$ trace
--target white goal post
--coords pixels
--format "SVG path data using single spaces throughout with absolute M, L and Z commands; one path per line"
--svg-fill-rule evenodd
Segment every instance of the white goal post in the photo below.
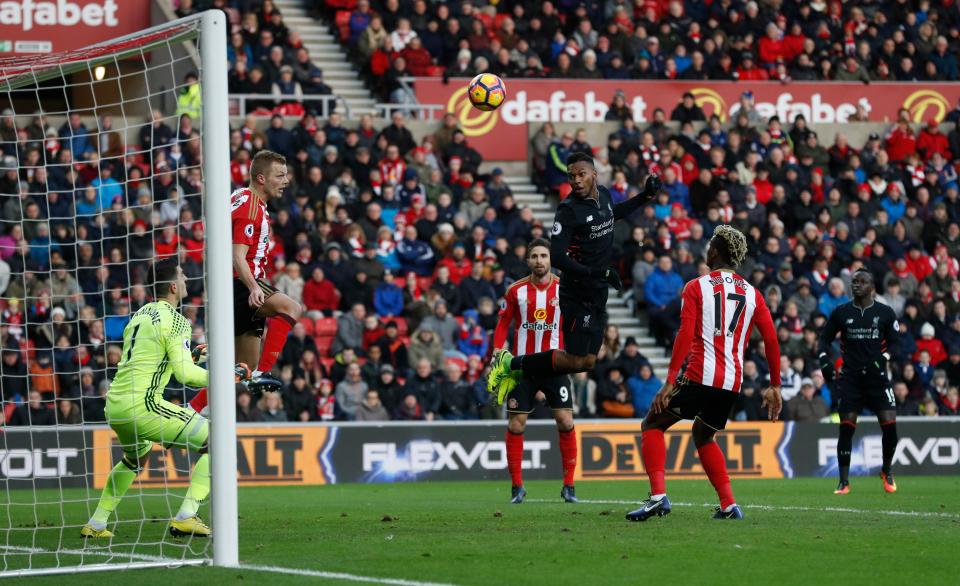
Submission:
M 230 203 L 230 130 L 227 81 L 227 14 L 216 9 L 81 49 L 52 54 L 0 58 L 0 132 L 9 117 L 18 131 L 16 145 L 0 137 L 0 209 L 20 209 L 16 218 L 0 212 L 0 236 L 16 241 L 16 252 L 9 257 L 0 252 L 0 304 L 5 360 L 0 368 L 0 464 L 0 578 L 211 563 L 232 568 L 239 565 Z M 99 501 L 102 483 L 117 454 L 112 431 L 91 415 L 108 384 L 117 342 L 108 332 L 95 342 L 71 342 L 79 331 L 106 331 L 106 323 L 124 323 L 114 308 L 135 303 L 143 268 L 162 257 L 158 243 L 200 225 L 196 294 L 184 300 L 186 316 L 201 316 L 205 331 L 194 331 L 208 343 L 212 539 L 170 539 L 159 520 L 178 507 L 195 456 L 183 457 L 154 448 L 159 466 L 142 472 L 116 510 L 116 536 L 109 541 L 81 539 L 79 531 Z M 196 70 L 200 89 L 200 112 L 188 115 L 183 136 L 177 95 L 193 86 L 184 75 Z M 159 155 L 153 130 L 145 131 L 153 146 L 137 144 L 157 111 L 161 122 L 178 130 Z M 50 376 L 56 391 L 39 393 L 38 378 L 47 355 L 55 358 Z M 72 280 L 79 293 L 63 298 L 69 307 L 60 309 L 54 279 Z M 132 240 L 145 234 L 156 251 L 152 257 L 134 254 Z M 97 267 L 81 263 L 86 248 L 113 253 Z M 79 289 L 80 273 L 88 268 L 100 290 Z M 72 215 L 52 215 L 68 193 Z M 119 181 L 110 177 L 114 169 L 140 166 L 142 174 L 127 171 Z M 171 258 L 184 258 L 180 239 L 173 241 Z M 61 356 L 71 356 L 76 369 L 61 371 Z M 72 119 L 82 120 L 89 132 L 73 131 Z M 92 306 L 103 308 L 93 319 L 83 309 Z M 114 184 L 121 194 L 102 204 Z M 172 211 L 173 219 L 161 224 L 154 219 Z M 39 426 L 37 416 L 52 417 L 52 424 Z M 32 338 L 49 330 L 49 338 L 39 343 Z M 70 187 L 53 189 L 55 176 Z M 34 217 L 35 202 L 43 203 L 41 216 Z M 80 252 L 66 262 L 65 248 Z M 123 231 L 120 245 L 112 221 Z M 2 192 L 12 184 L 17 194 Z M 29 134 L 38 126 L 41 138 Z

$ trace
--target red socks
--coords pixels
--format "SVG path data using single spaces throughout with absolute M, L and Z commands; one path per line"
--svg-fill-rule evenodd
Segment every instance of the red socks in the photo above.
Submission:
M 698 453 L 704 470 L 714 487 L 720 499 L 720 505 L 723 510 L 735 503 L 726 467 L 725 458 L 719 446 L 714 440 L 698 448 Z
M 512 486 L 522 486 L 522 467 L 524 434 L 515 434 L 507 430 L 505 439 L 507 455 L 508 467 L 512 482 Z
M 207 388 L 202 388 L 189 403 L 189 406 L 197 413 L 201 413 L 202 411 L 208 404 Z
M 279 314 L 270 320 L 266 333 L 265 340 L 262 354 L 256 370 L 262 373 L 269 373 L 278 359 L 287 339 L 288 335 L 296 323 L 296 320 L 290 316 L 285 314 Z
M 664 475 L 666 456 L 666 449 L 663 431 L 656 429 L 650 429 L 642 432 L 641 451 L 643 464 L 649 479 L 652 495 L 666 494 Z
M 560 448 L 564 479 L 562 483 L 566 486 L 573 486 L 578 454 L 578 451 L 575 428 L 572 428 L 568 431 L 558 431 Z

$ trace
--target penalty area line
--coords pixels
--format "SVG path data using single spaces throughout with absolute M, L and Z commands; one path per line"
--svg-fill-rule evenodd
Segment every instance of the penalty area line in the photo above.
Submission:
M 869 515 L 879 515 L 903 517 L 960 519 L 960 515 L 952 513 L 939 512 L 881 510 L 860 509 L 843 507 L 820 507 L 788 506 L 756 504 L 741 505 L 744 510 L 792 511 L 809 512 L 830 512 Z M 620 505 L 639 506 L 640 501 L 622 500 L 607 500 L 579 499 L 579 503 L 583 504 L 606 505 Z M 696 503 L 671 501 L 672 506 L 713 508 L 717 506 L 716 503 Z M 557 503 L 558 501 L 547 499 L 527 499 L 523 502 L 538 503 Z
M 304 569 L 241 563 L 237 568 L 244 570 L 257 571 L 326 579 L 331 579 L 364 583 L 381 584 L 396 586 L 455 586 L 451 584 L 389 578 L 366 576 L 337 572 Z

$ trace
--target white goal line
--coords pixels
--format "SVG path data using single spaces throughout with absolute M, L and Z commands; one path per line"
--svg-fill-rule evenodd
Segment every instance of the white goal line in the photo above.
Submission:
M 8 578 L 67 573 L 113 571 L 124 569 L 169 568 L 210 564 L 208 558 L 181 559 L 143 554 L 112 552 L 84 549 L 55 550 L 35 547 L 27 547 L 0 545 L 0 551 L 14 553 L 89 556 L 109 558 L 122 558 L 132 560 L 126 563 L 109 563 L 74 566 L 68 568 L 60 567 L 0 571 L 0 578 Z M 455 586 L 451 584 L 367 576 L 336 572 L 251 564 L 240 564 L 239 569 L 244 570 L 365 583 L 380 584 L 395 586 Z
M 941 512 L 905 511 L 889 510 L 879 510 L 859 509 L 843 507 L 815 507 L 748 504 L 741 507 L 746 510 L 754 509 L 776 511 L 829 512 L 848 513 L 852 514 L 898 516 L 926 518 L 960 519 L 960 514 Z M 641 501 L 627 500 L 605 500 L 579 499 L 579 504 L 598 505 L 626 505 L 635 506 L 639 505 Z M 696 503 L 671 501 L 671 506 L 690 507 L 715 508 L 717 503 Z M 523 502 L 542 504 L 563 504 L 556 500 L 546 499 L 527 499 Z

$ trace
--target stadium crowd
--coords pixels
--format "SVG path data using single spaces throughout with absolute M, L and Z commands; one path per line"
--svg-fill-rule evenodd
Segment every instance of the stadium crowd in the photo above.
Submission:
M 694 2 L 677 0 L 529 1 L 486 2 L 479 0 L 444 2 L 385 0 L 309 0 L 305 3 L 334 23 L 356 62 L 392 101 L 406 101 L 396 78 L 406 75 L 468 77 L 485 71 L 508 77 L 553 78 L 824 81 L 957 81 L 958 75 L 957 53 L 960 48 L 960 10 L 956 3 L 908 2 L 903 0 L 813 1 L 761 1 L 721 0 Z
M 960 107 L 947 114 L 948 133 L 933 122 L 918 129 L 904 115 L 885 133 L 853 146 L 841 133 L 829 147 L 802 120 L 761 119 L 746 92 L 729 126 L 712 119 L 699 129 L 693 97 L 684 97 L 673 112 L 656 112 L 652 123 L 640 129 L 628 113 L 605 145 L 589 145 L 583 133 L 557 133 L 546 123 L 532 140 L 535 179 L 549 196 L 563 195 L 566 156 L 579 151 L 596 154 L 601 180 L 618 199 L 631 196 L 647 172 L 661 173 L 665 186 L 657 201 L 617 228 L 617 266 L 657 341 L 667 350 L 678 325 L 678 293 L 684 282 L 704 270 L 704 248 L 716 225 L 729 222 L 747 232 L 751 252 L 742 273 L 764 292 L 780 332 L 787 417 L 812 421 L 829 413 L 836 400 L 815 365 L 816 333 L 826 316 L 849 296 L 849 274 L 862 265 L 874 273 L 880 294 L 901 316 L 902 350 L 892 365 L 900 414 L 960 414 L 960 206 L 956 166 L 960 157 Z M 321 121 L 308 106 L 295 125 L 276 112 L 264 130 L 252 114 L 230 133 L 231 173 L 234 188 L 247 184 L 251 156 L 265 147 L 287 155 L 292 182 L 281 200 L 270 203 L 274 237 L 268 265 L 274 286 L 303 303 L 308 315 L 294 328 L 277 368 L 286 388 L 255 402 L 245 391 L 237 394 L 240 421 L 407 419 L 500 417 L 487 403 L 483 377 L 499 300 L 510 283 L 526 274 L 525 243 L 545 232 L 529 210 L 518 207 L 501 172 L 480 173 L 482 159 L 448 114 L 435 132 L 416 140 L 399 111 L 382 130 L 369 115 L 349 123 L 334 114 Z M 156 112 L 130 145 L 109 114 L 95 119 L 75 113 L 55 126 L 41 113 L 28 116 L 0 104 L 0 311 L 0 393 L 7 425 L 102 421 L 104 396 L 121 355 L 120 340 L 129 316 L 151 298 L 144 281 L 152 259 L 177 256 L 189 278 L 191 297 L 185 311 L 195 324 L 195 343 L 204 343 L 202 184 L 196 77 L 186 77 L 175 116 Z M 597 370 L 573 379 L 578 416 L 643 416 L 661 383 L 634 341 L 609 327 Z M 744 367 L 744 389 L 734 413 L 738 419 L 762 419 L 759 395 L 768 369 L 755 339 Z M 875 11 L 869 20 L 916 21 L 920 11 Z M 949 23 L 949 11 L 928 10 L 923 21 Z M 240 19 L 258 26 L 269 2 Z M 192 391 L 170 387 L 167 398 L 181 403 Z M 237 63 L 252 47 L 236 44 Z M 610 111 L 623 111 L 615 96 Z

